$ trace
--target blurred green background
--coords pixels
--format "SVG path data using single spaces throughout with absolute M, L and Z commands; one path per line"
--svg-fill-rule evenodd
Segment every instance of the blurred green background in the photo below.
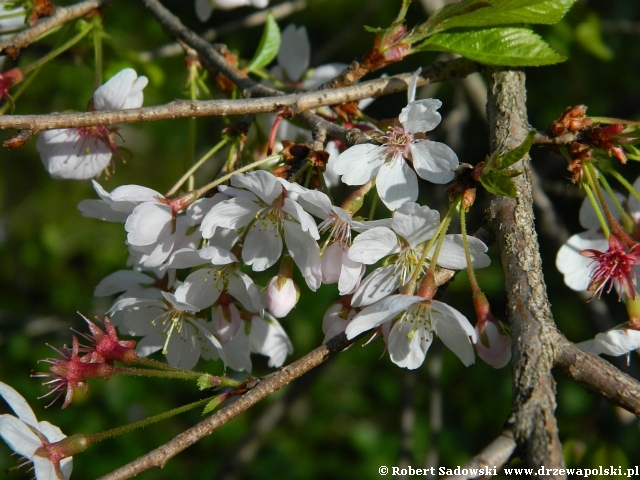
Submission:
M 358 344 L 272 396 L 171 460 L 164 469 L 145 472 L 137 478 L 264 479 L 377 478 L 379 465 L 444 466 L 452 468 L 463 463 L 501 432 L 510 410 L 510 367 L 497 371 L 480 361 L 468 369 L 436 340 L 423 367 L 411 373 L 392 365 L 379 339 L 364 349 Z M 60 347 L 71 342 L 70 328 L 85 330 L 77 311 L 91 317 L 105 313 L 112 299 L 95 299 L 92 294 L 94 286 L 109 273 L 124 268 L 127 255 L 123 225 L 82 218 L 76 207 L 79 201 L 96 196 L 89 181 L 61 181 L 49 179 L 36 152 L 35 139 L 19 150 L 0 152 L 0 379 L 18 389 L 31 403 L 39 419 L 58 424 L 65 433 L 93 433 L 145 417 L 202 398 L 194 386 L 183 382 L 127 378 L 91 382 L 87 396 L 78 393 L 70 407 L 61 411 L 59 402 L 45 411 L 46 399 L 35 400 L 48 391 L 29 373 L 47 369 L 38 360 L 56 355 L 45 343 Z M 569 105 L 587 104 L 590 114 L 640 120 L 640 4 L 635 0 L 609 2 L 579 1 L 559 25 L 536 29 L 559 51 L 569 56 L 569 62 L 527 71 L 529 118 L 533 127 L 543 129 Z M 629 466 L 637 464 L 640 435 L 638 420 L 558 375 L 558 420 L 568 466 L 595 468 L 600 465 Z M 144 105 L 162 104 L 186 96 L 184 58 L 180 55 L 142 62 L 140 55 L 169 43 L 161 29 L 137 2 L 119 1 L 104 10 L 104 79 L 128 66 L 149 77 Z M 363 31 L 363 25 L 387 27 L 398 12 L 399 0 L 307 0 L 306 7 L 278 21 L 281 29 L 292 23 L 306 26 L 312 45 L 312 67 L 331 61 L 348 62 L 363 55 L 371 47 L 372 35 Z M 107 191 L 127 183 L 142 184 L 165 193 L 184 170 L 187 163 L 187 120 L 175 120 L 124 126 L 121 131 L 125 146 L 133 155 L 124 163 L 116 158 L 116 174 L 98 180 Z M 84 109 L 93 92 L 94 58 L 88 39 L 46 66 L 16 103 L 16 115 Z M 579 297 L 565 287 L 554 265 L 561 225 L 547 225 L 541 236 L 543 260 L 555 319 L 570 340 L 582 341 L 625 320 L 625 312 L 613 297 L 591 306 L 609 309 L 597 319 Z M 487 126 L 471 82 L 453 81 L 418 93 L 443 99 L 443 122 L 433 137 L 450 143 L 464 162 L 476 164 L 488 153 Z M 162 444 L 201 419 L 197 410 L 92 447 L 74 459 L 74 478 L 96 478 Z M 302 356 L 322 343 L 321 321 L 325 308 L 338 296 L 335 284 L 312 295 L 304 288 L 299 305 L 282 323 L 296 348 L 288 362 Z M 535 166 L 547 195 L 554 201 L 570 233 L 581 231 L 576 218 L 581 196 L 570 181 L 564 160 L 541 149 L 533 152 Z M 255 12 L 248 8 L 215 12 L 205 25 L 196 20 L 192 0 L 164 2 L 197 32 L 226 25 Z M 505 302 L 500 265 L 493 248 L 493 265 L 477 274 L 497 316 L 505 319 Z M 251 58 L 261 35 L 261 26 L 231 31 L 218 39 L 244 59 Z M 224 123 L 220 118 L 198 119 L 196 151 L 200 156 L 218 142 Z M 54 33 L 23 51 L 16 65 L 26 65 L 74 34 L 73 26 Z M 460 273 L 444 294 L 444 300 L 473 318 L 465 273 Z M 376 118 L 393 118 L 407 102 L 404 94 L 376 100 L 366 112 Z M 389 74 L 413 70 L 441 58 L 436 54 L 418 54 L 384 70 Z M 412 3 L 408 17 L 410 26 L 423 21 L 435 2 L 427 0 Z M 443 188 L 431 186 L 424 199 L 433 209 L 442 204 Z M 611 361 L 636 378 L 640 377 L 637 356 L 633 355 L 629 367 L 623 358 Z M 17 464 L 4 443 L 0 443 L 0 471 Z M 254 357 L 254 376 L 271 373 L 263 359 Z M 470 216 L 473 225 L 480 225 L 483 195 Z M 221 373 L 221 364 L 201 363 L 198 369 Z M 627 166 L 625 174 L 632 182 L 638 173 L 636 164 Z M 10 479 L 31 477 L 23 470 L 8 473 Z M 263 286 L 273 271 L 258 278 Z M 16 64 L 5 60 L 3 71 Z M 207 171 L 198 180 L 209 180 Z

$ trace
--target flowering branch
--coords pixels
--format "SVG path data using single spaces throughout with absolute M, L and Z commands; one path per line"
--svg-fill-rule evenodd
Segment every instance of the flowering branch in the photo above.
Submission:
M 28 46 L 39 38 L 44 34 L 63 24 L 81 17 L 94 10 L 107 5 L 113 2 L 113 0 L 85 0 L 85 1 L 66 7 L 57 7 L 53 15 L 39 22 L 34 26 L 19 33 L 9 40 L 0 43 L 0 54 L 5 54 L 13 57 L 17 56 L 19 50 Z

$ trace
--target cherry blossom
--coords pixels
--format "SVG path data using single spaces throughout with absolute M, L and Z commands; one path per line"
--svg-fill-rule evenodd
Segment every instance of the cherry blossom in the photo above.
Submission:
M 501 321 L 493 319 L 493 321 L 487 321 L 482 324 L 478 323 L 475 328 L 477 339 L 475 347 L 479 357 L 484 361 L 495 368 L 502 368 L 511 360 L 511 338 Z
M 349 185 L 362 185 L 375 178 L 378 194 L 386 206 L 391 210 L 397 210 L 403 203 L 416 201 L 419 189 L 416 174 L 422 179 L 435 183 L 444 184 L 452 180 L 459 163 L 457 156 L 453 150 L 445 144 L 424 139 L 423 133 L 434 129 L 441 122 L 441 116 L 437 111 L 443 103 L 436 99 L 413 100 L 417 75 L 414 75 L 409 90 L 409 103 L 401 112 L 399 118 L 400 126 L 391 126 L 385 134 L 381 134 L 376 137 L 381 144 L 359 144 L 348 149 L 339 156 L 334 167 L 335 171 L 342 176 L 342 181 Z
M 351 307 L 350 301 L 352 297 L 346 296 L 333 303 L 325 313 L 323 317 L 322 329 L 325 336 L 322 343 L 325 343 L 334 336 L 344 332 L 351 321 L 357 313 L 355 309 Z
M 195 10 L 200 21 L 205 22 L 209 19 L 215 7 L 216 8 L 222 10 L 229 10 L 245 6 L 250 6 L 261 9 L 267 7 L 269 0 L 196 0 L 195 5 Z
M 393 256 L 391 261 L 375 270 L 365 278 L 354 294 L 352 305 L 358 307 L 372 304 L 390 294 L 410 280 L 416 268 L 425 268 L 418 264 L 427 240 L 433 237 L 440 223 L 440 217 L 438 212 L 411 202 L 403 205 L 395 212 L 390 228 L 382 226 L 370 229 L 356 237 L 349 252 L 349 259 L 368 265 L 373 264 L 385 257 Z M 437 260 L 437 265 L 454 270 L 466 269 L 466 261 L 461 234 L 446 235 Z M 488 247 L 476 237 L 469 237 L 469 246 L 474 268 L 484 268 L 490 264 L 490 259 L 485 253 Z
M 387 345 L 391 361 L 402 368 L 416 369 L 423 363 L 427 352 L 433 340 L 433 335 L 437 334 L 446 346 L 454 352 L 466 366 L 473 364 L 475 359 L 473 345 L 477 339 L 475 330 L 466 318 L 458 311 L 442 302 L 434 300 L 427 300 L 421 297 L 412 295 L 393 295 L 383 299 L 376 303 L 365 308 L 354 317 L 345 330 L 348 339 L 352 339 L 364 332 L 391 322 L 387 340 Z M 394 321 L 399 314 L 399 319 Z
M 255 271 L 262 271 L 275 264 L 282 254 L 282 240 L 283 236 L 289 253 L 301 272 L 310 288 L 315 291 L 319 285 L 321 278 L 319 254 L 320 250 L 316 242 L 319 236 L 316 224 L 310 214 L 288 195 L 289 189 L 297 188 L 288 182 L 278 179 L 270 173 L 263 171 L 256 171 L 241 175 L 232 176 L 231 183 L 235 189 L 226 189 L 225 193 L 233 197 L 214 206 L 202 220 L 201 228 L 203 237 L 211 239 L 219 227 L 235 230 L 243 229 L 244 241 L 242 252 L 242 260 Z
M 292 279 L 282 275 L 275 275 L 269 282 L 266 287 L 266 299 L 269 312 L 276 318 L 283 318 L 291 311 L 296 304 L 300 295 L 299 288 Z
M 29 462 L 33 462 L 36 479 L 41 480 L 68 480 L 72 471 L 72 457 L 65 457 L 65 453 L 54 444 L 66 438 L 59 428 L 46 421 L 38 422 L 34 413 L 27 402 L 15 389 L 4 383 L 0 382 L 0 394 L 18 417 L 7 414 L 0 415 L 0 435 L 13 451 L 22 456 Z
M 68 129 L 57 129 L 45 131 L 39 135 L 36 147 L 47 170 L 53 178 L 66 179 L 88 179 L 101 173 L 109 164 L 113 153 L 117 152 L 117 147 L 113 139 L 113 135 L 116 130 L 112 127 L 102 126 Z M 134 69 L 128 68 L 121 71 L 94 92 L 92 101 L 94 109 L 100 111 L 137 108 L 143 105 L 143 95 L 142 91 L 149 81 L 145 76 L 138 77 Z
M 608 249 L 609 244 L 607 239 L 602 232 L 600 224 L 589 198 L 585 198 L 579 213 L 579 222 L 587 230 L 571 236 L 559 250 L 556 257 L 556 266 L 563 275 L 565 284 L 574 291 L 586 291 L 589 286 L 593 264 L 592 259 L 579 253 L 585 250 L 592 250 L 604 252 Z M 626 203 L 629 213 L 636 223 L 640 219 L 640 201 L 631 193 Z M 606 194 L 607 204 L 613 216 L 618 221 L 620 217 L 612 199 Z M 640 188 L 640 178 L 638 178 L 632 186 L 637 192 Z M 624 202 L 622 195 L 616 194 L 618 201 Z

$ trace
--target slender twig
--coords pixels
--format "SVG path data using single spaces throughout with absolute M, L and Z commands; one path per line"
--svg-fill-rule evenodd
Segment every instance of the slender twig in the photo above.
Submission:
M 9 54 L 13 56 L 21 49 L 26 47 L 35 41 L 45 33 L 61 25 L 70 21 L 81 17 L 94 10 L 105 6 L 113 2 L 113 0 L 85 0 L 85 1 L 66 7 L 57 7 L 53 15 L 42 20 L 32 27 L 26 29 L 16 35 L 10 39 L 0 43 L 0 54 Z
M 301 112 L 328 105 L 336 105 L 371 97 L 377 97 L 406 90 L 411 74 L 406 73 L 339 89 L 269 97 L 234 100 L 178 100 L 164 105 L 125 110 L 101 111 L 39 115 L 17 115 L 0 117 L 0 129 L 28 129 L 38 132 L 45 130 L 61 128 L 71 128 L 128 123 L 145 122 L 169 119 L 273 112 L 283 106 L 291 107 L 294 111 Z M 478 68 L 476 64 L 462 59 L 451 61 L 426 67 L 422 83 L 443 81 L 454 76 L 467 75 Z M 335 128 L 331 128 L 331 123 L 319 119 L 312 125 L 313 120 L 306 119 L 310 128 L 322 123 L 330 136 L 335 136 Z

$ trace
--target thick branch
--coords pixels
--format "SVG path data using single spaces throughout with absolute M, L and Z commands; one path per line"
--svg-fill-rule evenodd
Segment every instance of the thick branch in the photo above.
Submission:
M 574 344 L 558 334 L 555 342 L 555 366 L 559 368 L 565 376 L 572 379 L 587 389 L 604 397 L 611 403 L 622 407 L 640 417 L 640 382 L 626 374 L 604 359 L 580 349 Z
M 353 341 L 348 341 L 345 334 L 341 334 L 334 337 L 326 343 L 295 362 L 282 368 L 277 372 L 260 380 L 259 383 L 236 401 L 226 406 L 208 418 L 177 436 L 168 442 L 145 455 L 114 471 L 100 478 L 100 480 L 107 480 L 126 479 L 152 467 L 162 467 L 167 461 L 205 436 L 209 435 L 215 430 L 260 401 L 310 370 L 318 366 L 332 356 L 348 347 Z
M 19 50 L 26 47 L 35 41 L 42 35 L 51 30 L 69 21 L 79 18 L 96 9 L 107 5 L 114 0 L 86 0 L 77 4 L 66 7 L 57 7 L 53 15 L 40 21 L 35 25 L 19 33 L 10 39 L 0 43 L 0 54 L 9 54 L 12 56 L 16 56 Z
M 552 340 L 556 331 L 551 314 L 542 272 L 542 268 L 532 206 L 531 183 L 528 156 L 514 166 L 525 173 L 515 178 L 518 195 L 517 199 L 497 197 L 492 200 L 488 213 L 495 232 L 504 270 L 510 324 L 513 332 L 513 405 L 509 423 L 514 432 L 516 440 L 530 467 L 562 467 L 564 464 L 554 411 L 556 407 L 555 398 L 555 382 L 551 374 L 553 359 Z M 525 100 L 524 73 L 515 71 L 490 71 L 488 77 L 488 112 L 491 140 L 491 150 L 503 152 L 520 145 L 530 128 L 527 122 Z M 547 478 L 565 478 L 552 476 Z

